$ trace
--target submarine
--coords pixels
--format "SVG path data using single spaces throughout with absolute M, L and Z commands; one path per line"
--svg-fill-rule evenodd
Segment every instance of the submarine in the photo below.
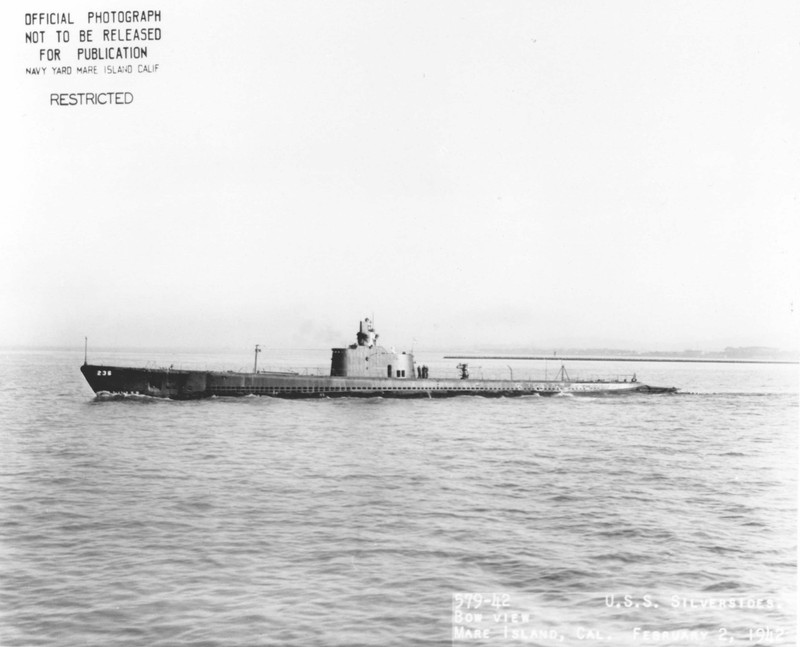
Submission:
M 309 375 L 286 371 L 259 371 L 257 365 L 260 348 L 256 346 L 253 372 L 185 370 L 169 368 L 139 368 L 89 364 L 86 348 L 84 362 L 80 370 L 91 388 L 98 395 L 140 395 L 178 400 L 188 400 L 217 397 L 265 396 L 292 399 L 357 397 L 362 398 L 446 398 L 459 396 L 508 397 L 531 396 L 653 394 L 676 393 L 678 388 L 654 386 L 640 383 L 635 375 L 628 379 L 571 380 L 563 365 L 553 380 L 471 379 L 468 364 L 457 365 L 458 373 L 452 377 L 432 377 L 427 366 L 417 366 L 412 352 L 388 350 L 377 343 L 379 336 L 371 320 L 366 318 L 360 322 L 355 343 L 343 348 L 332 348 L 330 375 Z

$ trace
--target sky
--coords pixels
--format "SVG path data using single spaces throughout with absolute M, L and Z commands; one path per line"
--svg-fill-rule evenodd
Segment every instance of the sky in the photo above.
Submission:
M 0 223 L 0 327 L 3 346 L 82 346 L 85 335 L 97 346 L 326 348 L 353 342 L 360 318 L 374 316 L 382 342 L 399 347 L 604 347 L 642 350 L 721 349 L 731 345 L 798 349 L 800 128 L 800 7 L 796 2 L 512 1 L 495 2 L 243 1 L 222 2 L 171 0 L 143 8 L 161 10 L 160 23 L 88 26 L 87 15 L 98 3 L 13 0 L 2 5 L 3 174 Z M 98 48 L 103 28 L 160 27 L 162 39 L 149 43 L 147 59 L 111 62 L 132 65 L 134 72 L 112 74 L 78 75 L 79 28 L 92 28 Z M 72 74 L 26 74 L 39 63 L 41 44 L 25 43 L 26 12 L 71 12 L 70 44 L 55 44 L 57 26 L 45 26 L 45 48 L 58 48 Z M 133 104 L 109 106 L 51 106 L 51 93 L 131 91 Z M 129 3 L 103 2 L 102 10 L 138 8 Z M 138 73 L 138 64 L 158 65 L 157 71 Z

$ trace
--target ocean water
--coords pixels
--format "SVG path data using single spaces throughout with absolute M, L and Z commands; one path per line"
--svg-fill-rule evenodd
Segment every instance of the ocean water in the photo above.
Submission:
M 175 402 L 144 398 L 96 399 L 79 373 L 83 353 L 0 351 L 0 450 L 0 646 L 468 645 L 796 644 L 798 369 L 792 366 L 623 364 L 567 366 L 573 375 L 638 373 L 640 382 L 681 387 L 680 395 L 496 399 L 283 401 L 266 397 Z M 90 359 L 115 364 L 164 363 L 196 368 L 239 368 L 252 365 L 246 356 L 106 353 Z M 474 377 L 555 373 L 557 364 L 474 362 Z M 310 368 L 328 363 L 326 352 L 262 355 L 261 366 Z M 440 353 L 418 353 L 418 360 L 441 372 L 456 370 Z

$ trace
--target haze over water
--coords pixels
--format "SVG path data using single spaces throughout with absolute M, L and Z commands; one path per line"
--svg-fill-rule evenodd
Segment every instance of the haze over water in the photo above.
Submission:
M 499 593 L 510 605 L 480 610 L 529 612 L 529 623 L 518 625 L 486 618 L 464 627 L 491 629 L 486 645 L 627 644 L 636 630 L 709 632 L 693 644 L 745 644 L 771 630 L 769 644 L 795 645 L 797 472 L 797 366 L 568 365 L 571 374 L 624 374 L 636 369 L 640 382 L 681 387 L 681 395 L 580 398 L 283 401 L 269 398 L 216 399 L 182 403 L 141 398 L 96 400 L 78 370 L 83 357 L 74 353 L 4 352 L 0 357 L 4 382 L 0 391 L 0 423 L 2 427 L 0 645 L 450 645 L 454 637 L 455 594 Z M 544 365 L 476 363 L 472 374 L 539 374 Z M 178 357 L 187 366 L 239 369 L 249 361 L 240 357 Z M 108 363 L 144 364 L 158 357 L 130 352 L 91 359 Z M 417 359 L 441 371 L 454 371 L 453 362 L 420 353 Z M 503 628 L 544 632 L 534 640 L 513 639 Z M 729 605 L 682 606 L 685 600 L 735 600 Z M 297 365 L 325 365 L 325 352 L 303 357 Z M 289 356 L 263 357 L 263 365 L 290 366 Z M 682 645 L 685 638 L 668 638 L 656 644 Z M 604 639 L 585 638 L 587 629 L 600 633 Z M 641 606 L 626 608 L 625 594 Z M 547 638 L 554 630 L 564 641 Z

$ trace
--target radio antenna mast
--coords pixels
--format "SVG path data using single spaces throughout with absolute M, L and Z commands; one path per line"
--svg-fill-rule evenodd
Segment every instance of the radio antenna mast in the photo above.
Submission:
M 257 369 L 258 355 L 261 351 L 260 345 L 256 343 L 255 347 L 255 351 L 254 368 L 253 372 L 257 374 Z

